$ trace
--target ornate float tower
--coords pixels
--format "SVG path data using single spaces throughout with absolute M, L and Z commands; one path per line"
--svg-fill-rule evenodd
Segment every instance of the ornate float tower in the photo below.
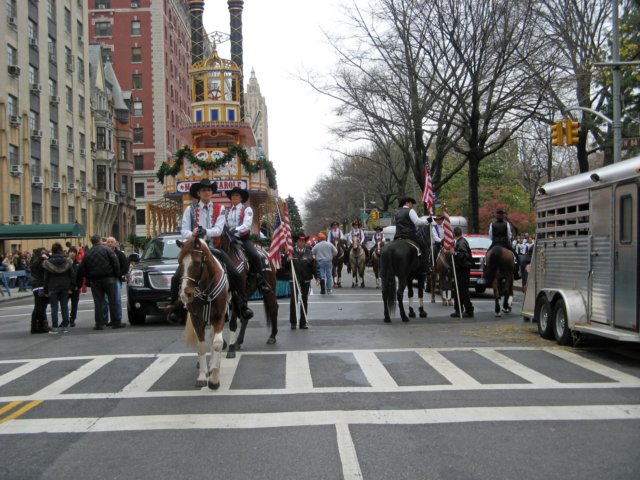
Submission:
M 248 152 L 257 142 L 250 124 L 244 121 L 242 98 L 242 69 L 235 61 L 221 58 L 201 29 L 203 0 L 190 0 L 192 36 L 192 43 L 199 43 L 192 48 L 192 58 L 196 59 L 189 70 L 191 89 L 191 104 L 190 117 L 182 121 L 180 129 L 191 137 L 191 145 L 185 145 L 177 152 L 173 161 L 161 165 L 157 172 L 158 179 L 164 184 L 164 199 L 180 200 L 182 210 L 193 201 L 188 192 L 191 185 L 204 178 L 217 181 L 219 194 L 214 196 L 214 202 L 230 203 L 224 192 L 236 186 L 246 189 L 251 193 L 249 203 L 256 213 L 252 232 L 258 233 L 260 222 L 265 221 L 269 222 L 276 205 L 276 190 L 275 173 L 268 159 L 251 159 Z M 229 0 L 229 9 L 232 15 L 232 54 L 242 62 L 241 14 L 243 2 L 239 0 Z M 173 214 L 176 229 L 182 212 Z M 150 235 L 159 233 L 157 228 L 150 226 Z M 236 43 L 234 55 L 234 38 Z

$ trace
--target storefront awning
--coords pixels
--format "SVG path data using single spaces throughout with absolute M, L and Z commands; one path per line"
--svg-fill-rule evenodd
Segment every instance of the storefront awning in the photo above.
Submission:
M 0 240 L 18 240 L 41 239 L 68 238 L 81 238 L 86 236 L 84 226 L 78 223 L 72 223 L 68 224 L 40 224 L 22 225 L 18 224 L 14 225 L 0 225 Z

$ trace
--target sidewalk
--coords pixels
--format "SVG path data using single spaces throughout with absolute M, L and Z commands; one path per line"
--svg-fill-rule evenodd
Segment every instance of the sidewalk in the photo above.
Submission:
M 17 300 L 27 298 L 33 298 L 33 294 L 30 289 L 24 292 L 18 292 L 18 287 L 13 287 L 15 288 L 11 288 L 11 296 L 8 295 L 4 289 L 2 290 L 3 294 L 0 294 L 0 304 L 10 303 Z

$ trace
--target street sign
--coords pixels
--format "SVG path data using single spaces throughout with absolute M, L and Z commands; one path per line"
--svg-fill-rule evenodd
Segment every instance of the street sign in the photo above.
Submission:
M 363 221 L 366 221 L 369 217 L 369 215 L 365 213 L 363 213 L 360 215 L 360 219 Z

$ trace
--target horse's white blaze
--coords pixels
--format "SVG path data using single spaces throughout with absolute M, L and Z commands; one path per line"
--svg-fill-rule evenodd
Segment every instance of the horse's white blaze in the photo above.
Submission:
M 186 298 L 184 294 L 184 291 L 188 284 L 188 280 L 184 277 L 181 282 L 180 289 L 180 293 L 179 295 L 181 300 L 183 304 L 187 304 Z M 187 272 L 191 266 L 192 260 L 191 256 L 187 255 L 183 260 L 183 272 Z

